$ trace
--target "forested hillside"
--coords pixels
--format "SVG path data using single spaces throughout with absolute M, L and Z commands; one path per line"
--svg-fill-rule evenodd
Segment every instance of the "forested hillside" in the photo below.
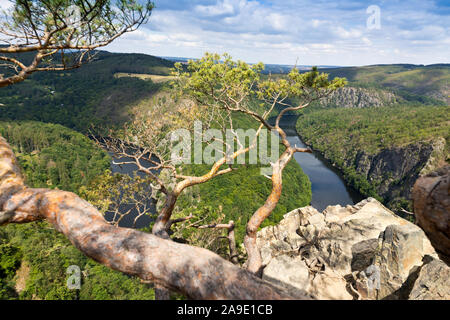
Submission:
M 50 72 L 33 74 L 29 79 L 16 85 L 7 87 L 0 90 L 0 120 L 33 120 L 61 124 L 67 127 L 83 132 L 101 127 L 121 124 L 129 119 L 129 107 L 143 99 L 150 97 L 164 84 L 155 84 L 150 80 L 142 80 L 131 77 L 114 77 L 118 73 L 128 73 L 166 75 L 172 66 L 171 62 L 148 55 L 132 54 L 113 54 L 105 52 L 98 52 L 94 61 L 76 70 L 64 72 Z
M 41 188 L 57 188 L 68 191 L 77 192 L 80 186 L 88 184 L 92 179 L 100 174 L 109 167 L 110 159 L 106 152 L 100 149 L 82 134 L 59 125 L 31 121 L 17 122 L 8 122 L 0 121 L 0 134 L 15 148 L 17 156 L 29 184 Z
M 365 195 L 377 197 L 386 203 L 396 200 L 398 206 L 408 207 L 408 203 L 401 200 L 409 198 L 409 189 L 426 166 L 437 167 L 448 159 L 450 106 L 398 105 L 364 109 L 352 108 L 313 108 L 304 112 L 300 117 L 297 124 L 297 129 L 304 141 L 320 152 L 335 165 L 341 169 L 347 181 Z
M 412 102 L 419 102 L 429 104 L 435 104 L 450 103 L 450 64 L 430 65 L 425 66 L 421 65 L 399 64 L 397 65 L 377 65 L 361 67 L 351 67 L 324 69 L 322 71 L 330 74 L 330 78 L 338 76 L 347 78 L 350 86 L 386 89 L 400 96 L 407 101 Z
M 36 222 L 31 224 L 9 225 L 0 229 L 0 299 L 153 299 L 153 290 L 136 279 L 110 269 L 91 260 L 70 244 L 66 237 L 54 230 L 47 222 Z M 57 188 L 77 193 L 80 187 L 89 183 L 96 177 L 109 168 L 109 156 L 81 134 L 59 125 L 30 122 L 0 122 L 0 134 L 7 139 L 14 149 L 22 168 L 28 185 L 34 187 Z M 83 272 L 81 290 L 69 290 L 66 284 L 68 277 L 67 268 L 72 265 L 77 265 Z

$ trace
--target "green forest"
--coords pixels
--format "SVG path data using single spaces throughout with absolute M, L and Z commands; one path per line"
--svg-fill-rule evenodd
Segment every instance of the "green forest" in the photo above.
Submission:
M 302 112 L 297 123 L 297 130 L 305 142 L 321 153 L 334 164 L 341 169 L 346 180 L 364 195 L 375 197 L 382 200 L 375 190 L 375 186 L 370 184 L 365 178 L 356 173 L 354 166 L 348 165 L 353 163 L 358 152 L 364 152 L 368 154 L 376 154 L 382 150 L 419 142 L 426 143 L 431 143 L 440 136 L 446 140 L 446 153 L 448 158 L 448 149 L 450 134 L 448 127 L 450 106 L 446 105 L 422 105 L 400 105 L 385 107 L 356 109 L 358 108 L 324 108 L 316 107 Z
M 77 192 L 80 186 L 88 184 L 91 180 L 109 167 L 110 159 L 107 153 L 99 148 L 83 135 L 60 125 L 43 123 L 34 121 L 12 122 L 0 121 L 0 133 L 8 142 L 14 146 L 15 152 L 29 184 L 39 188 L 56 188 L 68 191 Z
M 154 295 L 153 290 L 137 279 L 112 270 L 89 259 L 77 249 L 62 235 L 44 221 L 20 225 L 13 224 L 0 228 L 0 299 L 80 299 L 84 300 L 101 299 L 153 299 Z M 24 173 L 27 182 L 30 187 L 58 188 L 76 193 L 81 186 L 90 184 L 92 180 L 109 168 L 110 159 L 106 152 L 100 149 L 91 141 L 83 135 L 60 125 L 33 122 L 0 122 L 0 133 L 13 146 Z M 70 265 L 78 265 L 83 272 L 81 290 L 68 290 L 66 283 L 69 276 L 66 271 Z
M 36 74 L 24 82 L 0 91 L 0 133 L 11 144 L 20 163 L 28 186 L 33 187 L 55 188 L 74 192 L 93 201 L 109 197 L 89 192 L 101 185 L 115 179 L 108 179 L 110 162 L 110 157 L 84 135 L 91 131 L 98 132 L 107 127 L 117 129 L 129 119 L 128 109 L 140 101 L 151 100 L 155 93 L 165 89 L 166 85 L 131 77 L 117 78 L 113 75 L 118 72 L 168 74 L 171 63 L 151 56 L 100 53 L 98 60 L 74 72 Z M 153 290 L 138 280 L 106 268 L 85 257 L 64 238 L 43 221 L 19 226 L 11 225 L 0 230 L 1 244 L 1 299 L 148 299 L 153 297 Z M 260 165 L 249 165 L 185 192 L 178 202 L 178 215 L 194 214 L 205 223 L 216 221 L 220 217 L 224 222 L 233 219 L 236 223 L 236 234 L 238 245 L 242 242 L 246 222 L 256 209 L 263 204 L 271 189 L 271 181 L 260 174 Z M 293 209 L 307 205 L 311 200 L 311 189 L 309 180 L 295 161 L 291 161 L 283 173 L 283 195 L 276 209 L 263 226 L 279 222 L 284 214 Z M 69 265 L 78 265 L 84 273 L 81 290 L 68 290 L 65 282 L 68 276 L 65 272 Z M 244 129 L 256 126 L 255 122 L 249 118 L 237 116 L 235 124 Z M 204 165 L 190 165 L 183 169 L 192 174 L 202 174 L 208 167 Z M 183 232 L 186 238 L 195 234 L 203 234 L 202 230 L 190 229 Z M 218 246 L 218 254 L 226 253 L 219 251 L 227 246 Z M 95 199 L 88 197 L 95 194 Z
M 57 123 L 81 132 L 98 131 L 105 127 L 119 126 L 129 119 L 129 107 L 144 98 L 152 96 L 163 84 L 156 84 L 149 80 L 145 81 L 135 78 L 118 78 L 114 76 L 117 72 L 136 73 L 168 74 L 172 63 L 166 60 L 146 55 L 132 54 L 125 55 L 99 52 L 94 61 L 80 69 L 64 72 L 49 72 L 33 74 L 29 79 L 16 85 L 0 89 L 0 120 L 32 120 L 53 123 Z

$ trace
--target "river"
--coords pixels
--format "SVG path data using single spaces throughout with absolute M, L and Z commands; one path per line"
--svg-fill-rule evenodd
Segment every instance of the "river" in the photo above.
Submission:
M 351 205 L 361 201 L 364 197 L 351 187 L 346 185 L 339 171 L 318 153 L 315 152 L 311 153 L 296 153 L 294 157 L 311 181 L 312 195 L 311 205 L 321 212 L 328 206 L 339 204 L 343 206 L 347 205 Z M 298 116 L 289 115 L 285 115 L 281 121 L 280 125 L 288 135 L 288 139 L 291 144 L 300 147 L 307 147 L 297 133 L 295 126 Z M 111 172 L 132 175 L 138 167 L 134 165 L 127 165 L 119 166 L 111 163 Z M 131 227 L 137 212 L 133 211 L 121 221 L 119 225 L 123 227 Z M 138 219 L 136 225 L 137 228 L 147 227 L 152 220 L 152 217 L 146 215 Z M 117 162 L 131 160 L 124 158 L 117 158 L 110 152 L 111 157 Z M 131 206 L 123 205 L 120 209 L 121 212 L 126 212 Z M 110 221 L 112 217 L 112 213 L 106 213 L 106 219 Z M 150 199 L 148 204 L 154 208 L 154 204 Z M 142 162 L 144 166 L 148 167 L 150 165 Z M 139 176 L 145 174 L 138 172 Z
M 346 184 L 338 170 L 319 154 L 316 152 L 311 153 L 296 153 L 294 156 L 295 160 L 299 163 L 305 173 L 309 178 L 311 182 L 312 194 L 312 198 L 311 205 L 321 212 L 328 206 L 339 204 L 343 206 L 348 205 L 352 205 L 364 199 L 362 195 L 351 187 Z M 280 125 L 288 135 L 288 140 L 291 144 L 303 148 L 307 147 L 298 134 L 295 127 L 298 117 L 293 115 L 285 115 L 280 123 Z
M 125 157 L 117 157 L 113 152 L 108 152 L 112 159 L 110 168 L 113 173 L 128 174 L 126 175 L 133 176 L 135 173 L 139 176 L 144 177 L 145 173 L 137 171 L 138 167 L 134 164 L 118 165 L 114 163 L 127 162 L 132 162 L 133 159 Z M 135 219 L 138 213 L 133 204 L 124 204 L 119 207 L 119 212 L 126 212 L 131 209 L 131 212 L 122 219 L 119 223 L 119 227 L 132 227 Z M 143 215 L 136 221 L 135 228 L 139 228 L 148 227 L 153 220 L 153 217 L 149 215 Z M 156 212 L 155 206 L 155 202 L 152 198 L 146 199 L 146 205 L 152 212 Z M 112 221 L 114 216 L 113 212 L 107 212 L 105 215 L 105 219 L 108 221 Z M 140 160 L 141 164 L 147 168 L 151 166 L 149 162 L 144 160 Z M 150 188 L 146 194 L 151 194 L 151 190 Z

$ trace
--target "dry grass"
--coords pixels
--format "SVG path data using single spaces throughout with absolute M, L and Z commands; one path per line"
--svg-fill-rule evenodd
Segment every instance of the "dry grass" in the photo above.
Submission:
M 27 263 L 23 261 L 20 267 L 17 271 L 15 281 L 15 289 L 18 294 L 20 294 L 26 287 L 26 282 L 29 277 L 30 269 L 30 268 Z
M 161 83 L 169 81 L 174 79 L 174 77 L 172 76 L 155 75 L 151 74 L 143 74 L 125 73 L 118 73 L 114 74 L 114 77 L 119 78 L 126 77 L 137 78 L 142 80 L 146 80 L 150 79 L 152 82 L 157 83 Z

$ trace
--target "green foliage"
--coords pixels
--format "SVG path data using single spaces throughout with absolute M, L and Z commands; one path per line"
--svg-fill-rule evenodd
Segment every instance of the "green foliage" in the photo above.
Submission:
M 20 265 L 21 256 L 21 252 L 19 248 L 13 246 L 9 243 L 0 243 L 0 278 L 9 278 L 13 276 Z
M 128 276 L 120 272 L 113 271 L 104 266 L 96 264 L 90 263 L 86 267 L 87 276 L 83 282 L 79 294 L 81 300 L 150 300 L 154 300 L 154 291 L 150 289 L 137 278 Z
M 309 144 L 342 169 L 346 180 L 363 194 L 379 198 L 376 193 L 376 185 L 368 182 L 366 178 L 357 173 L 354 166 L 356 155 L 360 152 L 373 155 L 383 149 L 406 145 L 421 141 L 430 141 L 442 136 L 446 141 L 446 148 L 448 148 L 450 136 L 448 125 L 450 110 L 450 106 L 424 106 L 398 105 L 386 107 L 358 109 L 354 108 L 314 108 L 304 111 L 298 120 L 297 129 L 305 142 Z
M 45 222 L 38 222 L 33 224 L 15 225 L 10 225 L 4 228 L 9 238 L 9 245 L 19 248 L 23 256 L 22 262 L 29 268 L 26 278 L 26 287 L 20 294 L 19 299 L 40 299 L 61 300 L 84 299 L 88 300 L 103 299 L 151 299 L 154 291 L 141 283 L 139 279 L 125 275 L 120 272 L 112 270 L 89 259 L 69 242 L 64 235 L 60 234 Z M 66 283 L 69 276 L 66 272 L 67 268 L 72 265 L 79 266 L 83 273 L 80 290 L 69 290 Z
M 21 225 L 9 225 L 0 229 L 0 299 L 13 299 L 18 297 L 14 287 L 16 281 L 14 277 L 20 264 L 25 270 L 22 281 L 26 283 L 18 298 L 23 299 L 149 299 L 153 297 L 153 291 L 137 279 L 100 265 L 89 259 L 77 249 L 62 235 L 45 222 L 38 222 Z M 0 134 L 6 138 L 14 149 L 23 168 L 29 187 L 55 187 L 76 192 L 102 174 L 109 167 L 110 157 L 87 138 L 81 134 L 59 125 L 30 122 L 0 122 Z M 68 276 L 66 269 L 72 265 L 77 265 L 88 275 L 82 279 L 82 290 L 68 290 L 66 283 Z M 53 163 L 49 168 L 48 163 Z
M 110 157 L 85 136 L 62 126 L 58 125 L 35 122 L 0 122 L 0 133 L 14 148 L 18 159 L 27 179 L 27 184 L 37 187 L 58 188 L 63 190 L 77 192 L 80 186 L 89 183 L 92 179 L 100 174 L 110 166 Z
M 180 88 L 200 102 L 209 106 L 216 106 L 237 112 L 252 111 L 252 98 L 259 99 L 264 112 L 270 110 L 273 103 L 279 103 L 291 98 L 301 98 L 307 102 L 311 99 L 315 99 L 323 90 L 333 90 L 345 85 L 346 79 L 336 77 L 332 80 L 328 80 L 328 74 L 322 73 L 315 67 L 309 72 L 301 73 L 295 68 L 285 77 L 274 78 L 261 76 L 265 65 L 261 63 L 250 65 L 242 61 L 233 61 L 230 55 L 226 54 L 222 55 L 207 53 L 201 59 L 194 61 L 189 61 L 186 72 L 180 63 L 176 64 L 173 75 L 177 77 L 181 84 Z
M 16 272 L 20 265 L 22 257 L 22 253 L 20 249 L 9 242 L 9 238 L 7 233 L 1 230 L 0 231 L 0 300 L 5 299 L 11 299 L 16 297 L 16 293 L 14 289 L 14 283 L 13 278 Z
M 151 1 L 123 0 L 116 1 L 110 0 L 95 1 L 89 0 L 44 0 L 40 1 L 26 0 L 13 1 L 13 7 L 7 11 L 11 18 L 2 22 L 2 30 L 15 33 L 20 40 L 33 30 L 38 34 L 42 29 L 52 33 L 53 37 L 60 41 L 52 44 L 57 47 L 67 44 L 69 36 L 74 39 L 82 38 L 83 40 L 79 45 L 84 46 L 107 40 L 118 32 L 117 31 L 127 26 L 132 16 L 147 16 L 154 6 Z M 42 34 L 42 40 L 46 39 Z
M 119 126 L 129 119 L 129 109 L 142 100 L 150 97 L 161 88 L 164 84 L 156 84 L 149 80 L 143 80 L 135 78 L 118 78 L 113 75 L 120 72 L 135 73 L 168 74 L 169 69 L 174 65 L 170 62 L 156 57 L 136 54 L 113 54 L 105 52 L 99 52 L 94 61 L 76 70 L 59 73 L 49 72 L 33 74 L 30 78 L 13 86 L 0 89 L 0 120 L 33 120 L 52 123 L 57 123 L 82 132 L 90 130 L 98 131 L 103 126 Z

